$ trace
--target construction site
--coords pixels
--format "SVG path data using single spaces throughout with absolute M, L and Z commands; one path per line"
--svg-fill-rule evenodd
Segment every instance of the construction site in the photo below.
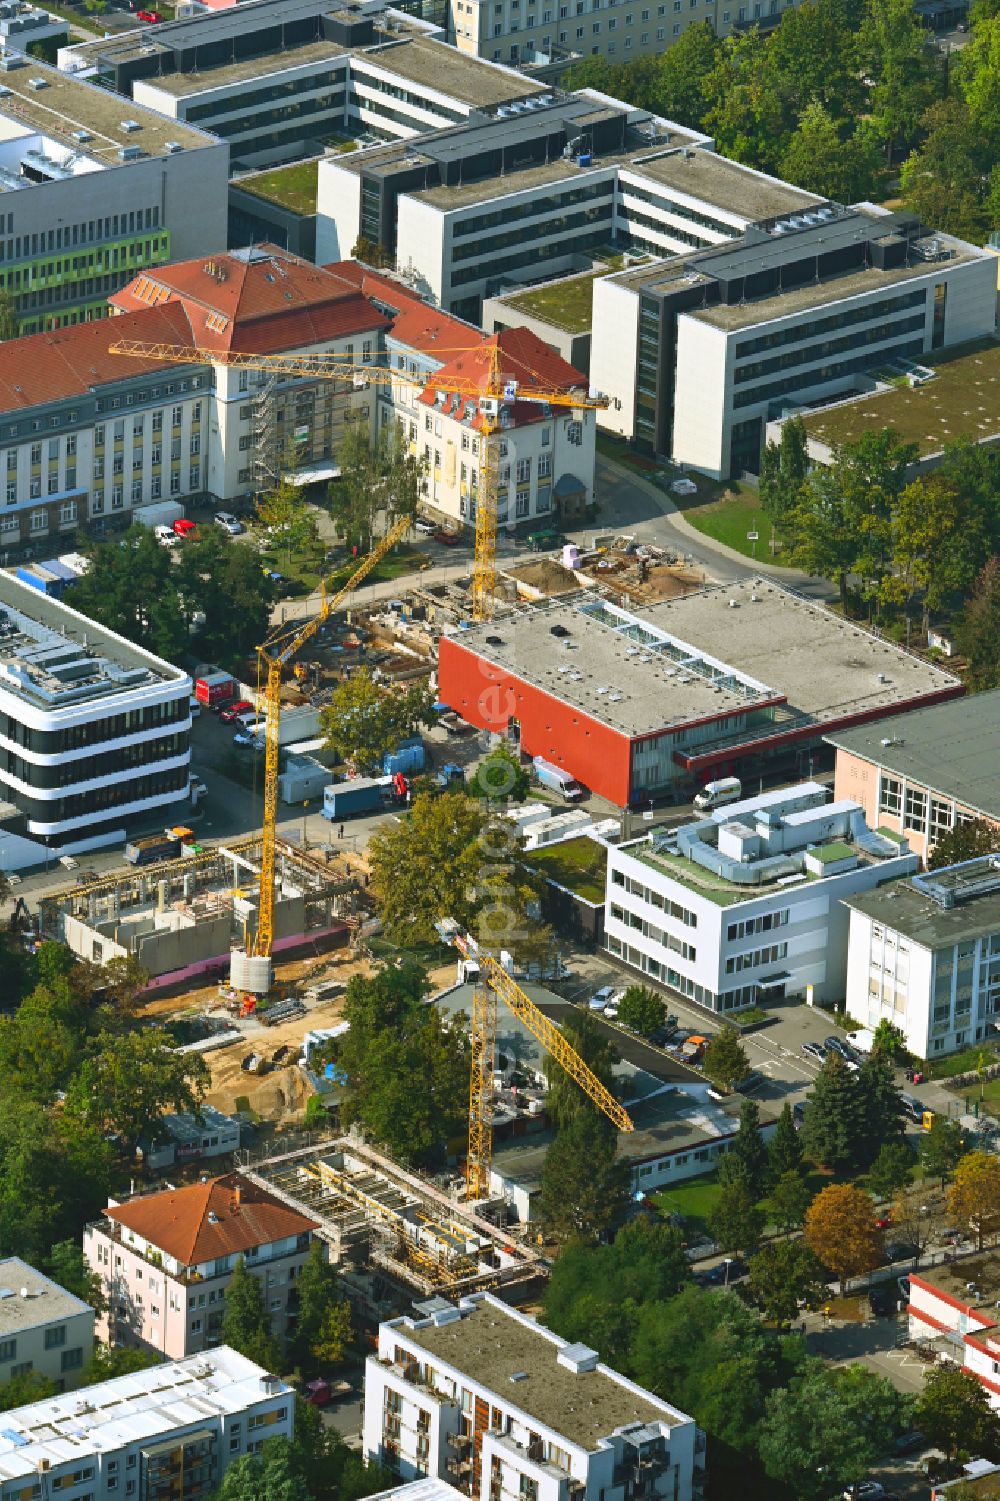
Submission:
M 240 1171 L 257 1184 L 318 1223 L 318 1235 L 326 1241 L 353 1297 L 370 1317 L 383 1318 L 412 1303 L 414 1295 L 455 1298 L 490 1288 L 512 1303 L 523 1302 L 535 1295 L 546 1275 L 545 1261 L 527 1244 L 512 1241 L 509 1231 L 458 1199 L 466 1191 L 463 1178 L 439 1183 L 406 1169 L 353 1133 L 327 1143 L 257 1160 L 248 1151 L 240 1154 Z
M 231 950 L 246 951 L 254 939 L 260 898 L 261 833 L 212 848 L 194 847 L 180 858 L 137 867 L 124 866 L 97 880 L 45 895 L 39 903 L 40 936 L 64 942 L 80 958 L 102 964 L 117 956 L 131 956 L 151 975 L 151 993 L 229 970 Z M 346 944 L 359 923 L 362 904 L 359 874 L 345 860 L 330 857 L 322 850 L 304 851 L 279 840 L 275 854 L 274 948 L 277 952 L 314 951 Z

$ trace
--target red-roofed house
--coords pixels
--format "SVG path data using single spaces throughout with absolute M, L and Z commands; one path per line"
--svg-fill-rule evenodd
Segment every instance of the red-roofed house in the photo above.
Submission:
M 103 1219 L 85 1227 L 83 1253 L 101 1282 L 109 1307 L 102 1319 L 102 1335 L 113 1345 L 141 1345 L 161 1352 L 169 1359 L 178 1359 L 218 1344 L 226 1289 L 238 1256 L 262 1280 L 273 1333 L 282 1338 L 289 1328 L 289 1298 L 308 1253 L 316 1224 L 236 1172 L 183 1187 L 168 1189 L 109 1206 Z
M 126 312 L 145 306 L 180 305 L 188 319 L 193 344 L 214 353 L 331 353 L 356 362 L 376 359 L 391 318 L 378 310 L 358 286 L 275 246 L 261 246 L 181 263 L 143 273 L 110 299 L 112 311 Z M 215 365 L 213 439 L 208 456 L 207 487 L 214 502 L 231 502 L 254 489 L 256 463 L 267 480 L 289 453 L 294 454 L 294 467 L 316 478 L 332 476 L 346 413 L 373 417 L 371 392 L 336 382 L 308 377 L 281 376 L 275 381 L 264 372 L 231 369 Z M 263 447 L 254 437 L 263 430 L 268 435 Z

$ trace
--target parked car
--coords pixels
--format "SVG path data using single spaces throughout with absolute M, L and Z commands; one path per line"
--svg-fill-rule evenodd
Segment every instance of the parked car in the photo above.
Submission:
M 611 1001 L 616 992 L 616 987 L 609 985 L 605 985 L 595 992 L 588 1002 L 588 1010 L 603 1012 Z
M 437 530 L 435 524 L 429 521 L 421 519 L 417 519 L 414 524 L 415 530 L 423 535 L 434 536 Z
M 873 1480 L 861 1481 L 854 1489 L 848 1487 L 843 1493 L 844 1501 L 886 1501 L 886 1491 L 883 1483 Z
M 218 525 L 230 536 L 235 536 L 243 534 L 245 530 L 243 525 L 233 514 L 223 511 L 214 513 L 213 521 Z
M 556 548 L 562 545 L 564 539 L 562 533 L 553 528 L 546 528 L 527 535 L 525 539 L 530 550 L 537 552 Z
M 910 1279 L 906 1276 L 902 1276 L 896 1279 L 896 1284 L 900 1299 L 908 1304 L 910 1298 Z
M 915 1243 L 900 1241 L 887 1244 L 886 1249 L 886 1257 L 889 1264 L 916 1258 L 919 1253 L 919 1248 Z
M 152 24 L 158 24 L 163 22 L 164 16 L 157 11 L 139 10 L 137 13 L 137 19 Z
M 747 1264 L 738 1257 L 731 1257 L 728 1263 L 728 1275 L 726 1262 L 722 1261 L 707 1271 L 700 1274 L 698 1279 L 707 1285 L 720 1286 L 731 1284 L 746 1275 L 748 1271 Z
M 820 1062 L 821 1063 L 825 1061 L 827 1054 L 826 1049 L 822 1044 L 812 1041 L 808 1041 L 802 1044 L 802 1052 Z
M 254 706 L 250 701 L 240 699 L 221 710 L 219 716 L 220 722 L 228 724 L 233 722 L 246 712 L 253 710 Z
M 913 1096 L 901 1093 L 900 1098 L 904 1112 L 915 1124 L 922 1125 L 924 1108 L 921 1101 Z
M 186 538 L 191 536 L 197 529 L 195 523 L 186 518 L 179 518 L 173 522 L 172 527 L 175 534 L 181 538 Z
M 177 535 L 170 526 L 161 523 L 154 527 L 153 534 L 159 544 L 164 546 L 171 547 L 176 546 L 179 540 Z
M 680 477 L 670 482 L 670 488 L 675 494 L 687 496 L 696 494 L 698 488 L 696 483 L 691 479 L 684 477 Z
M 918 1429 L 913 1429 L 901 1435 L 896 1439 L 894 1447 L 897 1454 L 902 1456 L 918 1452 L 927 1447 L 927 1440 L 924 1434 Z
M 840 1056 L 852 1071 L 858 1068 L 860 1060 L 855 1050 L 839 1036 L 833 1035 L 826 1038 L 824 1045 L 827 1050 L 835 1052 Z
M 233 740 L 233 744 L 242 748 L 250 748 L 261 751 L 263 747 L 258 737 L 252 733 L 246 730 L 241 730 L 234 735 Z
M 895 1288 L 889 1284 L 881 1284 L 871 1288 L 868 1295 L 869 1308 L 875 1317 L 890 1317 L 896 1313 L 898 1301 Z

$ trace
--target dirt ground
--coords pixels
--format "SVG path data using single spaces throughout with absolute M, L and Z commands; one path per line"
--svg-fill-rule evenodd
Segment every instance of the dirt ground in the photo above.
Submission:
M 508 570 L 511 577 L 547 596 L 555 595 L 580 589 L 580 583 L 573 570 L 565 568 L 561 563 L 549 558 L 543 558 L 536 561 L 530 561 Z
M 243 1034 L 240 1043 L 204 1055 L 212 1078 L 205 1101 L 227 1114 L 248 1107 L 264 1120 L 283 1125 L 302 1116 L 312 1089 L 296 1062 L 305 1033 L 313 1028 L 334 1026 L 343 1016 L 342 994 L 309 1007 L 306 1014 L 268 1028 L 252 1018 L 231 1022 Z M 282 986 L 293 984 L 304 986 L 319 980 L 334 979 L 346 984 L 353 975 L 371 973 L 372 963 L 346 949 L 318 957 L 313 955 L 275 962 L 275 978 Z M 228 1020 L 215 983 L 187 990 L 176 996 L 154 998 L 143 1009 L 144 1018 L 161 1022 L 204 1012 Z M 241 1060 L 253 1049 L 270 1059 L 281 1046 L 288 1046 L 290 1062 L 259 1078 L 241 1069 Z M 455 964 L 451 962 L 431 971 L 431 990 L 439 990 L 454 980 Z

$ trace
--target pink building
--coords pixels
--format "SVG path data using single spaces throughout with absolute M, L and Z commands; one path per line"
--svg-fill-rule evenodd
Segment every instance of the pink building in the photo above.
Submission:
M 295 1314 L 288 1308 L 295 1281 L 307 1257 L 316 1222 L 301 1215 L 236 1172 L 185 1187 L 144 1195 L 121 1204 L 110 1203 L 103 1219 L 86 1226 L 82 1248 L 91 1268 L 100 1278 L 110 1308 L 99 1320 L 99 1334 L 112 1345 L 141 1345 L 161 1352 L 169 1359 L 177 1359 L 219 1344 L 225 1291 L 238 1256 L 262 1280 L 274 1334 L 283 1339 Z
M 909 1331 L 911 1339 L 939 1342 L 943 1352 L 956 1361 L 985 1388 L 994 1409 L 1000 1410 L 1000 1327 L 996 1320 L 997 1305 L 1000 1300 L 1000 1252 L 990 1251 L 910 1275 Z

